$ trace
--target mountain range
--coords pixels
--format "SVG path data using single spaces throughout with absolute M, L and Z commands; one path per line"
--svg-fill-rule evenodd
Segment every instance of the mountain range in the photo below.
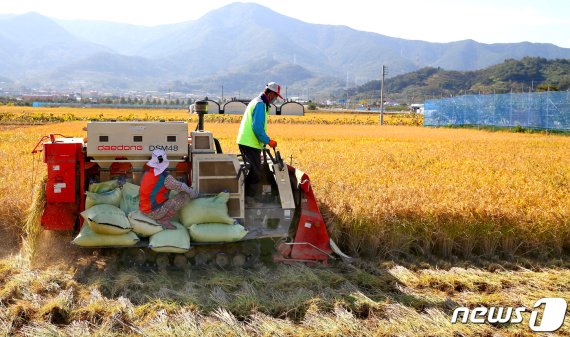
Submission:
M 116 91 L 139 90 L 177 91 L 203 93 L 219 93 L 223 85 L 226 95 L 249 95 L 257 93 L 267 81 L 277 81 L 288 88 L 290 97 L 310 89 L 314 93 L 324 93 L 380 78 L 381 64 L 386 65 L 390 77 L 429 67 L 438 67 L 448 70 L 476 70 L 511 59 L 520 59 L 526 56 L 538 56 L 548 59 L 570 59 L 570 48 L 563 48 L 550 44 L 524 42 L 520 43 L 485 44 L 470 40 L 442 43 L 408 40 L 355 30 L 345 26 L 311 24 L 277 13 L 266 7 L 250 3 L 234 3 L 208 13 L 199 19 L 175 24 L 151 27 L 100 21 L 55 20 L 35 13 L 0 16 L 0 86 L 20 86 L 74 90 L 81 88 Z

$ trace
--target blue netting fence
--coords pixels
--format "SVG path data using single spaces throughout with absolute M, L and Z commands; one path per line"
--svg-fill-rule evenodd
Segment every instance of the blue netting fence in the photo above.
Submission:
M 424 126 L 474 125 L 508 127 L 521 126 L 531 128 L 570 131 L 570 91 L 558 92 L 520 93 L 485 95 L 470 95 L 430 100 L 426 101 L 424 107 Z

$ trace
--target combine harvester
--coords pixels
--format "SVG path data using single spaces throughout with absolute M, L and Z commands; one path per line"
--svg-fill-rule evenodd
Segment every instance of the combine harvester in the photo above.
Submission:
M 204 131 L 204 116 L 207 112 L 207 102 L 196 102 L 195 107 L 199 117 L 197 130 L 189 133 L 187 122 L 87 122 L 87 139 L 66 137 L 52 134 L 41 139 L 33 152 L 42 151 L 44 161 L 48 167 L 48 177 L 46 187 L 46 204 L 40 221 L 44 230 L 77 231 L 85 225 L 80 213 L 85 210 L 86 192 L 90 182 L 101 182 L 117 179 L 138 185 L 153 150 L 162 149 L 167 152 L 170 163 L 168 170 L 175 178 L 190 185 L 202 195 L 215 195 L 221 192 L 229 192 L 228 214 L 246 229 L 247 233 L 241 240 L 234 242 L 191 242 L 191 249 L 183 253 L 157 253 L 149 249 L 149 241 L 143 237 L 133 246 L 100 245 L 92 248 L 120 248 L 123 263 L 139 265 L 154 263 L 160 270 L 171 266 L 182 268 L 212 264 L 221 267 L 245 267 L 252 266 L 259 262 L 267 242 L 271 243 L 270 254 L 275 262 L 291 263 L 296 262 L 327 265 L 330 259 L 335 259 L 334 252 L 344 260 L 351 259 L 342 253 L 329 237 L 325 223 L 317 205 L 309 177 L 298 169 L 284 163 L 278 151 L 263 150 L 263 170 L 258 199 L 263 201 L 254 208 L 248 207 L 244 200 L 244 181 L 249 165 L 241 160 L 241 155 L 223 153 L 219 141 L 208 131 Z

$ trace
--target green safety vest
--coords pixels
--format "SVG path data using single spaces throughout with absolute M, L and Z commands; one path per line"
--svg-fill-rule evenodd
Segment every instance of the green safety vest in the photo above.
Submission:
M 244 113 L 238 133 L 237 140 L 237 144 L 248 146 L 253 148 L 262 149 L 264 144 L 263 142 L 259 141 L 255 134 L 253 130 L 253 112 L 258 102 L 264 103 L 259 95 L 249 103 Z M 269 110 L 265 104 L 264 104 L 266 116 L 264 125 L 264 129 L 267 133 L 267 121 Z

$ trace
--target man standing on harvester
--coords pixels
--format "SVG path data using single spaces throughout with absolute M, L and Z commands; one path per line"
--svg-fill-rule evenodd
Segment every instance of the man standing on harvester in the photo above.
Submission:
M 270 105 L 278 98 L 284 99 L 280 94 L 280 85 L 274 82 L 270 82 L 266 86 L 264 91 L 250 102 L 245 110 L 238 133 L 237 140 L 237 144 L 245 162 L 250 163 L 250 168 L 245 180 L 245 201 L 249 206 L 253 206 L 257 204 L 255 198 L 257 190 L 257 186 L 260 180 L 261 170 L 261 151 L 266 144 L 273 148 L 277 147 L 277 142 L 267 135 L 267 120 L 270 109 Z

